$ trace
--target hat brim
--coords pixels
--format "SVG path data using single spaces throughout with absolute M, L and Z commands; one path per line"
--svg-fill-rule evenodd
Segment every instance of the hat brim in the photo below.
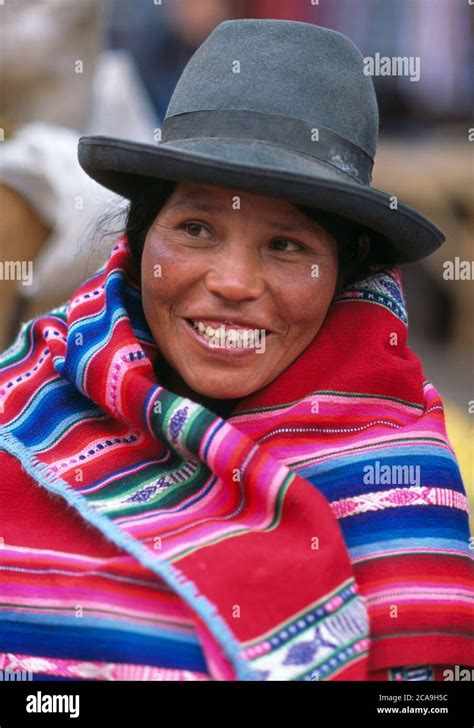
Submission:
M 374 231 L 388 241 L 395 263 L 415 262 L 429 255 L 442 245 L 445 240 L 443 232 L 431 221 L 409 206 L 398 201 L 394 205 L 392 196 L 351 179 L 348 175 L 329 164 L 275 145 L 258 142 L 215 138 L 187 140 L 152 145 L 102 136 L 80 137 L 78 148 L 79 163 L 88 175 L 105 187 L 127 198 L 131 198 L 138 184 L 143 184 L 143 177 L 210 184 L 235 188 L 284 199 L 290 202 L 324 210 L 361 224 Z

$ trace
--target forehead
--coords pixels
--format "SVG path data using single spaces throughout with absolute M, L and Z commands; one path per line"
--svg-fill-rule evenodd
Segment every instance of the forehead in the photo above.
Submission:
M 319 228 L 317 223 L 291 203 L 281 198 L 274 198 L 234 188 L 187 182 L 178 183 L 168 202 L 168 208 L 176 207 L 183 208 L 197 206 L 210 212 L 218 212 L 228 210 L 231 203 L 236 196 L 240 201 L 240 208 L 250 214 L 254 214 L 261 218 L 263 214 L 271 214 L 273 219 L 282 223 L 289 222 L 298 223 L 302 226 L 315 230 Z
M 189 198 L 190 200 L 199 199 L 220 199 L 225 200 L 237 196 L 246 201 L 267 201 L 270 203 L 279 203 L 273 198 L 234 188 L 209 184 L 186 181 L 182 181 L 177 183 L 174 193 L 177 196 Z

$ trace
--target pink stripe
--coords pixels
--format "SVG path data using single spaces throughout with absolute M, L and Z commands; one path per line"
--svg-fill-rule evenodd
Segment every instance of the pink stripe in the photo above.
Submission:
M 121 663 L 113 663 L 44 657 L 38 657 L 20 654 L 0 653 L 0 667 L 4 672 L 18 670 L 35 673 L 80 679 L 141 681 L 183 681 L 210 680 L 209 676 L 201 672 L 185 670 L 177 670 L 152 666 Z

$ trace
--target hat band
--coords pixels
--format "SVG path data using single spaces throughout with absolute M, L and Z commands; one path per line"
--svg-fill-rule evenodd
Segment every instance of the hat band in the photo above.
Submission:
M 296 118 L 247 110 L 234 110 L 213 110 L 186 112 L 165 118 L 162 130 L 162 143 L 190 140 L 214 138 L 265 142 L 283 147 L 287 150 L 308 155 L 330 165 L 364 185 L 370 185 L 373 160 L 365 151 L 345 138 L 326 128 Z

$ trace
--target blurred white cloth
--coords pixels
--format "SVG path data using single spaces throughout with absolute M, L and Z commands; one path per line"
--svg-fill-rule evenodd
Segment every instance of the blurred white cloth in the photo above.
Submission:
M 24 125 L 12 139 L 2 145 L 0 153 L 0 181 L 13 188 L 26 198 L 45 223 L 52 227 L 52 232 L 33 264 L 33 282 L 31 286 L 18 286 L 25 298 L 41 297 L 52 292 L 68 297 L 87 274 L 99 266 L 110 247 L 111 240 L 103 238 L 95 249 L 91 245 L 93 234 L 92 228 L 106 208 L 112 205 L 123 205 L 124 200 L 98 185 L 85 174 L 77 162 L 77 133 L 67 129 L 39 123 Z
M 77 146 L 80 135 L 77 131 L 50 124 L 32 123 L 20 127 L 12 138 L 0 145 L 0 181 L 16 190 L 27 199 L 39 215 L 53 230 L 34 263 L 33 286 L 21 287 L 21 295 L 31 298 L 46 295 L 52 291 L 65 298 L 104 261 L 125 220 L 127 201 L 97 184 L 82 169 L 77 160 Z M 84 134 L 100 134 L 152 143 L 157 120 L 130 57 L 122 51 L 106 51 L 99 56 L 93 83 L 91 113 Z M 101 235 L 96 232 L 97 221 L 108 213 L 120 213 L 113 221 L 113 231 Z
M 96 60 L 103 43 L 102 3 L 95 0 L 17 0 L 6 0 L 1 7 L 2 91 L 2 114 L 17 125 L 34 121 L 55 124 L 82 131 L 87 120 L 91 101 L 91 89 Z M 82 61 L 82 68 L 78 70 L 76 63 Z

